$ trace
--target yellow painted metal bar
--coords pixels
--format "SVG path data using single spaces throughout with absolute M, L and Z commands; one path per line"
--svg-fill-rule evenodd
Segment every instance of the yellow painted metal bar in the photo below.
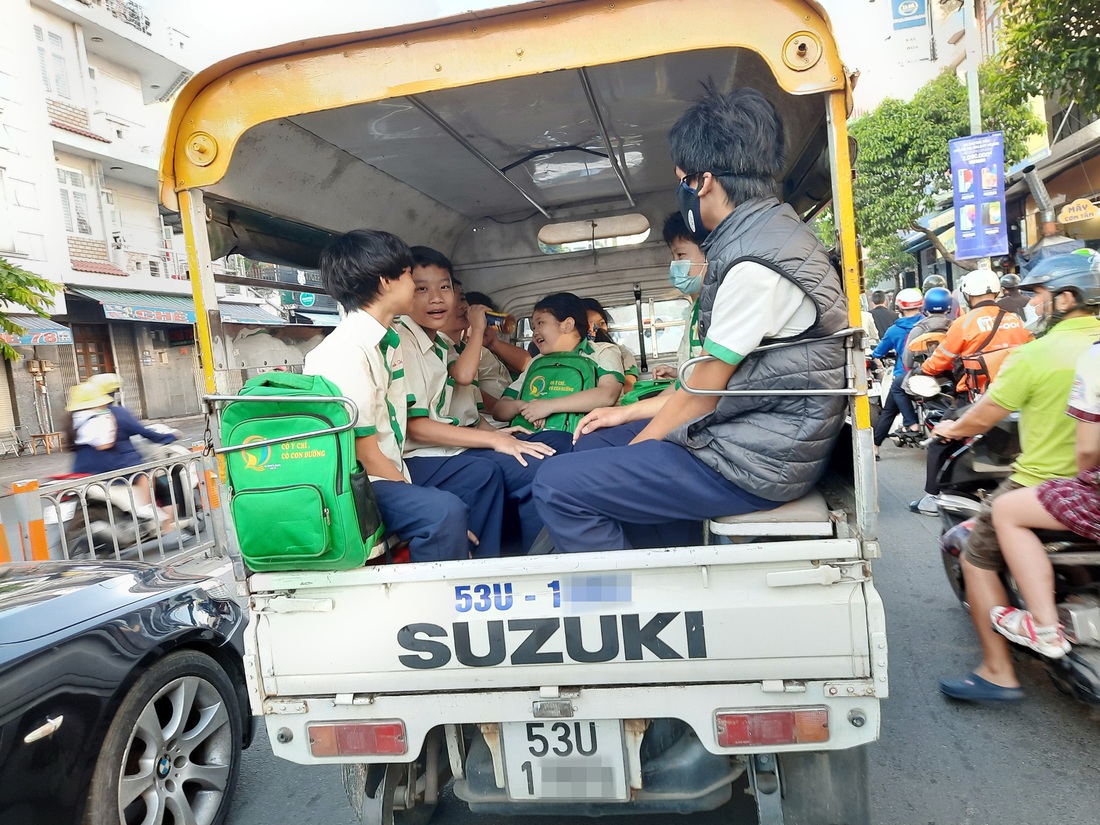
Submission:
M 200 249 L 199 244 L 208 245 L 208 239 L 205 224 L 198 225 L 203 219 L 201 207 L 195 211 L 194 192 L 184 191 L 178 195 L 186 245 L 186 250 L 196 317 L 197 336 L 202 364 L 206 394 L 216 394 L 215 359 L 207 303 L 214 299 L 216 309 L 216 292 L 206 295 L 201 275 L 204 261 L 209 260 L 209 248 Z
M 224 177 L 237 142 L 247 130 L 263 122 L 379 100 L 559 70 L 618 63 L 658 55 L 721 48 L 746 48 L 761 55 L 782 89 L 794 95 L 839 90 L 844 101 L 847 80 L 825 13 L 810 0 L 614 0 L 582 0 L 515 11 L 502 8 L 460 21 L 394 34 L 352 35 L 336 46 L 330 37 L 320 49 L 282 47 L 257 54 L 244 66 L 240 57 L 202 72 L 184 88 L 173 110 L 161 165 L 161 194 L 166 206 L 176 208 L 174 191 L 212 185 Z
M 833 215 L 839 238 L 839 250 L 842 264 L 845 293 L 848 299 L 849 326 L 857 328 L 862 326 L 860 260 L 856 234 L 851 169 L 851 158 L 846 121 L 847 113 L 845 92 L 839 91 L 827 95 L 828 124 L 833 192 Z M 855 397 L 855 426 L 859 429 L 867 429 L 871 427 L 869 401 L 866 395 Z

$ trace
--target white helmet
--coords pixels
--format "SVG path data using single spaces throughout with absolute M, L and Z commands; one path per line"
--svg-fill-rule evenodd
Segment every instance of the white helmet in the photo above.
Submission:
M 977 269 L 966 274 L 961 281 L 960 290 L 967 299 L 987 294 L 997 294 L 1001 291 L 1000 278 L 996 273 L 989 269 Z
M 895 305 L 897 310 L 904 311 L 923 308 L 923 296 L 920 290 L 915 288 L 906 288 L 899 291 L 895 298 Z

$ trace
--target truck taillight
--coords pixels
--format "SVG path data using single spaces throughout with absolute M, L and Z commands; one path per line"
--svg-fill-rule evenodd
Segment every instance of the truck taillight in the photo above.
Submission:
M 377 755 L 398 756 L 406 753 L 407 747 L 404 724 L 400 721 L 319 723 L 309 725 L 307 729 L 312 756 L 329 757 L 363 755 Z
M 828 709 L 824 707 L 764 710 L 758 711 L 719 712 L 715 715 L 719 746 L 726 747 L 812 743 L 825 742 L 829 739 L 828 720 Z

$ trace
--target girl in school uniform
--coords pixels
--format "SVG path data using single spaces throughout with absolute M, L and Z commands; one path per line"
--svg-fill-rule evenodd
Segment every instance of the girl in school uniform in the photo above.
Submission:
M 588 341 L 588 317 L 583 301 L 572 293 L 555 293 L 544 298 L 535 305 L 531 320 L 535 343 L 539 351 L 520 376 L 504 393 L 494 410 L 494 417 L 501 421 L 510 421 L 542 436 L 559 452 L 568 451 L 572 441 L 572 431 L 580 417 L 598 407 L 616 404 L 622 392 L 624 381 L 624 367 L 617 345 Z

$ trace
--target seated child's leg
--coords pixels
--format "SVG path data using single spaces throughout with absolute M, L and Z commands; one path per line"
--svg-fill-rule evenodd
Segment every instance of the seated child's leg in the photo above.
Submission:
M 496 464 L 504 481 L 504 496 L 517 508 L 519 519 L 520 539 L 524 545 L 524 553 L 528 552 L 542 528 L 542 519 L 535 507 L 535 501 L 531 497 L 531 489 L 540 465 L 550 459 L 537 459 L 530 455 L 526 456 L 527 466 L 520 464 L 513 455 L 491 450 L 466 450 L 466 454 L 475 455 L 480 459 Z
M 444 491 L 402 482 L 379 480 L 371 483 L 383 521 L 387 529 L 409 544 L 410 559 L 415 562 L 467 559 L 469 552 L 469 542 L 466 534 L 468 509 L 458 497 Z
M 504 481 L 502 473 L 496 464 L 477 455 L 477 451 L 467 451 L 451 457 L 412 457 L 405 460 L 414 484 L 448 492 L 460 499 L 468 509 L 468 528 L 478 539 L 478 544 L 469 546 L 470 553 L 474 558 L 500 556 L 504 495 Z
M 1043 508 L 1035 488 L 1024 488 L 999 495 L 992 503 L 992 521 L 1003 556 L 1036 623 L 1042 626 L 1056 625 L 1058 621 L 1054 592 L 1054 578 L 1053 567 L 1041 542 L 1033 531 L 1037 529 L 1064 530 L 1065 526 Z
M 779 505 L 743 491 L 693 457 L 689 450 L 669 442 L 652 440 L 630 446 L 577 453 L 554 458 L 539 468 L 534 485 L 534 500 L 559 553 L 620 549 L 630 546 L 624 533 L 624 524 L 639 525 L 666 524 L 673 521 L 694 520 L 774 508 Z
M 643 419 L 618 426 L 597 430 L 581 437 L 573 447 L 573 452 L 612 447 L 627 446 L 649 423 L 651 419 Z

